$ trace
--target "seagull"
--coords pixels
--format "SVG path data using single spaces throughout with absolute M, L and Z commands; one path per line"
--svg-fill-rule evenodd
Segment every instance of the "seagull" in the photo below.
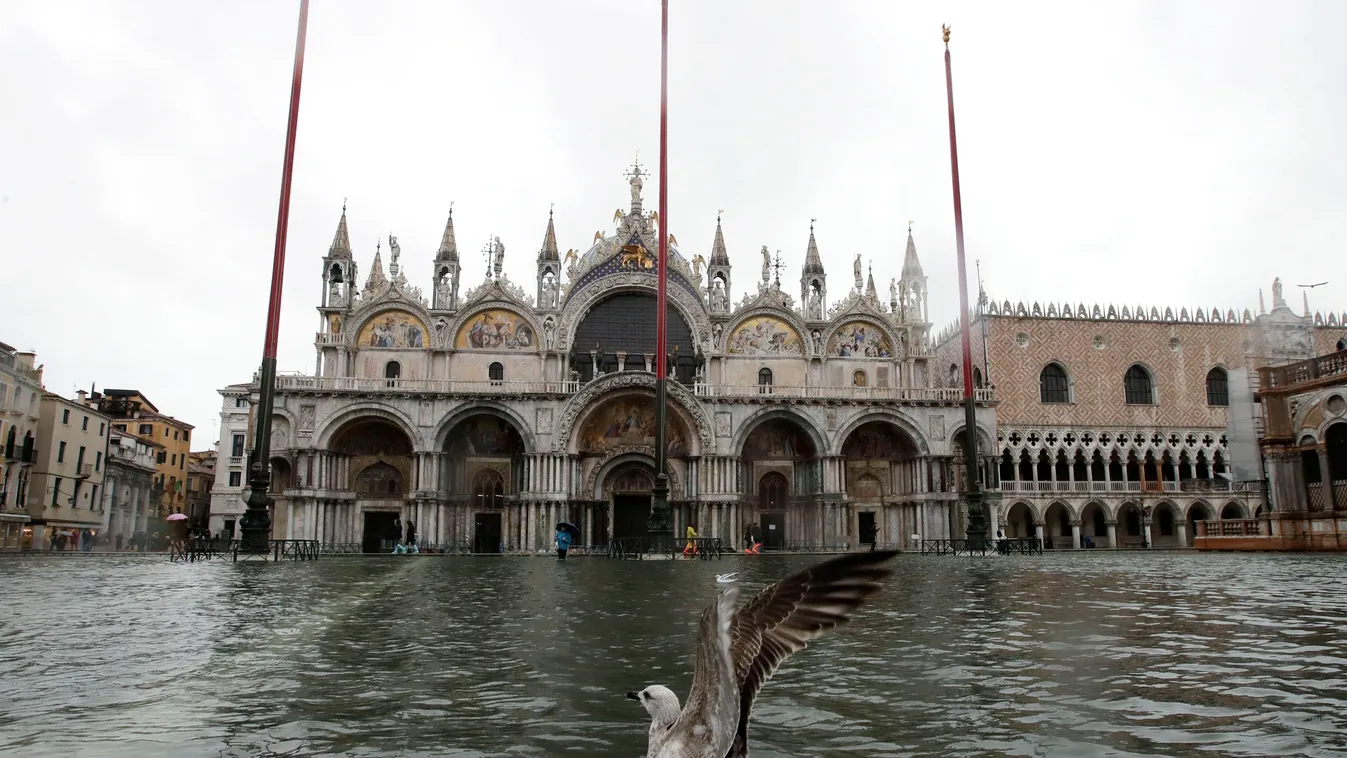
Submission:
M 703 611 L 699 625 L 693 680 L 686 705 L 681 707 L 677 694 L 663 685 L 652 685 L 625 696 L 641 703 L 651 717 L 647 758 L 747 758 L 747 728 L 755 697 L 787 657 L 805 648 L 809 641 L 850 620 L 847 614 L 880 588 L 879 581 L 893 573 L 880 565 L 898 555 L 898 550 L 849 554 L 826 561 L 778 581 L 760 592 L 742 608 L 737 608 L 738 590 L 734 573 L 715 577 L 720 590 L 714 603 Z

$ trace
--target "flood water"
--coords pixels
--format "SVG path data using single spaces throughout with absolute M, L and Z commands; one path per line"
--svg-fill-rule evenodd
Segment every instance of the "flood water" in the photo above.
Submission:
M 746 593 L 817 558 L 770 556 L 691 562 L 416 557 L 327 559 L 312 565 L 169 564 L 166 557 L 0 558 L 0 754 L 30 756 L 639 756 L 644 754 L 646 716 L 624 693 L 659 681 L 686 695 L 697 614 L 713 595 L 713 574 L 741 568 Z M 1331 557 L 1097 553 L 984 559 L 901 556 L 893 583 L 852 623 L 789 660 L 760 696 L 750 735 L 753 756 L 1156 755 L 1341 755 L 1347 740 L 1347 561 Z

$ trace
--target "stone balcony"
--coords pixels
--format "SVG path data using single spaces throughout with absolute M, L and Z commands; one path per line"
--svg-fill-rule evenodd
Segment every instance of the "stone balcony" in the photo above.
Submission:
M 413 379 L 392 379 L 288 375 L 277 377 L 277 390 L 281 392 L 308 392 L 365 394 L 376 393 L 452 395 L 463 396 L 534 396 L 565 397 L 578 393 L 585 384 L 577 380 L 557 381 L 504 381 Z M 962 402 L 962 389 L 956 388 L 869 387 L 843 386 L 722 385 L 702 383 L 691 386 L 696 397 L 708 399 L 749 400 L 764 402 L 806 400 L 878 401 L 917 404 L 957 404 Z M 976 402 L 984 404 L 995 401 L 993 389 L 976 389 Z

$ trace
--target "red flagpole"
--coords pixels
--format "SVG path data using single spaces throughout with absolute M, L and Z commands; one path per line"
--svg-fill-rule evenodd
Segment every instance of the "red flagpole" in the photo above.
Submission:
M 945 47 L 944 60 L 945 64 L 956 239 L 959 294 L 965 414 L 964 437 L 964 457 L 967 479 L 968 524 L 967 535 L 968 542 L 983 546 L 987 537 L 987 524 L 979 484 L 977 459 L 978 437 L 975 416 L 975 399 L 972 369 L 970 321 L 956 136 L 951 59 L 948 47 L 950 32 L 949 26 L 941 26 Z
M 667 472 L 667 391 L 669 355 L 667 341 L 667 289 L 668 239 L 667 180 L 668 176 L 667 147 L 668 0 L 662 0 L 660 134 L 659 199 L 657 285 L 656 351 L 657 355 L 655 412 L 656 418 L 656 479 L 652 494 L 651 512 L 647 527 L 648 532 L 662 535 L 671 533 L 672 529 L 668 499 L 669 486 Z
M 294 157 L 307 26 L 309 0 L 301 0 L 299 20 L 292 76 L 292 88 L 289 108 L 277 224 L 262 363 L 259 381 L 259 402 L 254 415 L 255 437 L 250 466 L 250 492 L 246 499 L 247 507 L 240 524 L 244 552 L 264 553 L 269 549 L 271 526 L 270 507 L 274 503 L 268 492 L 270 482 L 269 469 L 271 425 L 274 402 L 280 308 L 281 304 Z

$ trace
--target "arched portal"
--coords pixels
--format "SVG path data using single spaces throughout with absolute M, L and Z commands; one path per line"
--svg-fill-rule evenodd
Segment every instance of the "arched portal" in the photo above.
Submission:
M 335 488 L 355 492 L 356 503 L 317 504 L 312 531 L 325 541 L 351 543 L 359 540 L 365 553 L 389 551 L 401 535 L 401 517 L 407 494 L 415 485 L 414 445 L 406 432 L 392 421 L 381 417 L 363 416 L 348 421 L 331 437 L 330 446 Z
M 919 533 L 931 538 L 941 538 L 929 532 L 932 524 L 928 514 L 920 514 L 916 505 L 905 508 L 899 503 L 904 497 L 920 491 L 919 447 L 909 432 L 891 421 L 876 419 L 860 424 L 848 434 L 841 447 L 844 488 L 853 505 L 841 532 L 849 543 L 880 541 L 892 544 L 900 544 L 906 534 Z M 945 524 L 948 514 L 938 514 L 936 523 Z M 959 529 L 949 522 L 946 527 L 952 533 Z
M 1108 523 L 1107 512 L 1104 506 L 1098 502 L 1089 502 L 1081 512 L 1082 538 L 1082 547 L 1089 548 L 1095 547 L 1108 546 Z
M 1143 514 L 1140 506 L 1133 502 L 1128 502 L 1121 505 L 1118 514 L 1117 538 L 1119 547 L 1147 547 Z
M 1199 536 L 1201 527 L 1198 525 L 1202 522 L 1210 521 L 1214 519 L 1214 511 L 1208 504 L 1199 501 L 1192 504 L 1189 508 L 1187 514 L 1187 521 L 1188 533 L 1191 539 Z
M 1171 548 L 1184 547 L 1184 535 L 1180 535 L 1180 528 L 1182 524 L 1182 519 L 1176 506 L 1168 501 L 1162 501 L 1156 505 L 1152 512 L 1151 527 L 1151 544 L 1155 547 L 1164 547 Z
M 516 509 L 507 508 L 507 500 L 519 491 L 526 448 L 520 429 L 492 408 L 462 413 L 444 437 L 444 452 L 440 474 L 440 488 L 446 491 L 448 503 L 443 512 L 435 514 L 437 522 L 433 527 L 423 524 L 422 529 L 433 528 L 437 534 L 449 536 L 462 543 L 470 544 L 473 552 L 495 553 L 516 544 L 515 535 L 520 526 Z
M 1006 514 L 1006 520 L 1002 529 L 1005 537 L 1009 539 L 1020 539 L 1031 538 L 1036 535 L 1033 512 L 1029 505 L 1024 502 L 1017 502 L 1012 505 Z
M 1045 512 L 1044 523 L 1045 532 L 1044 543 L 1044 549 L 1064 549 L 1073 547 L 1071 521 L 1071 515 L 1067 506 L 1060 502 L 1051 503 Z
M 745 436 L 741 455 L 746 478 L 744 489 L 751 514 L 746 522 L 756 525 L 764 549 L 779 549 L 785 547 L 788 541 L 822 541 L 823 534 L 812 499 L 821 491 L 821 469 L 816 445 L 804 422 L 790 415 L 776 415 L 760 422 Z

